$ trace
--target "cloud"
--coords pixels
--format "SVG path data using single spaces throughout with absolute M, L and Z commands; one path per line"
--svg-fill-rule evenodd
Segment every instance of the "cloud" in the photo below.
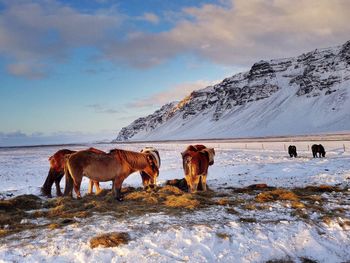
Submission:
M 4 2 L 4 8 L 1 12 L 0 21 L 0 55 L 11 61 L 11 65 L 7 66 L 8 73 L 18 76 L 22 76 L 32 78 L 42 77 L 46 75 L 45 68 L 52 62 L 63 62 L 69 58 L 69 53 L 72 49 L 82 47 L 95 47 L 100 50 L 105 42 L 106 44 L 110 38 L 118 29 L 124 17 L 113 8 L 96 10 L 94 13 L 86 13 L 77 10 L 53 0 L 41 1 L 43 2 L 31 1 L 8 1 Z
M 106 107 L 100 104 L 92 104 L 85 106 L 92 109 L 97 113 L 113 114 L 117 114 L 122 112 L 123 111 L 111 108 Z
M 110 4 L 104 5 L 104 9 L 86 11 L 75 9 L 66 4 L 53 0 L 39 1 L 31 0 L 15 0 L 11 1 L 2 1 L 3 5 L 0 18 L 0 55 L 11 63 L 7 67 L 8 73 L 29 78 L 45 77 L 49 73 L 47 69 L 51 63 L 66 63 L 73 49 L 84 47 L 92 47 L 100 57 L 110 62 L 126 64 L 134 67 L 145 68 L 159 65 L 177 56 L 190 54 L 217 64 L 245 66 L 262 59 L 292 56 L 319 47 L 325 47 L 349 41 L 350 29 L 348 22 L 348 15 L 350 11 L 350 1 L 340 0 L 300 0 L 296 1 L 284 0 L 271 0 L 267 1 L 255 0 L 222 0 L 215 4 L 207 4 L 196 7 L 187 7 L 172 15 L 171 27 L 159 32 L 144 32 L 137 28 L 140 19 L 154 24 L 159 23 L 159 17 L 152 13 L 145 13 L 140 17 L 131 17 L 126 14 L 121 14 L 116 7 Z M 164 10 L 162 16 L 164 17 L 169 10 Z
M 167 103 L 175 101 L 182 100 L 184 97 L 189 95 L 192 91 L 204 88 L 215 84 L 220 81 L 211 81 L 199 80 L 192 83 L 185 83 L 179 84 L 165 91 L 157 93 L 149 97 L 137 100 L 127 105 L 128 107 L 139 108 L 161 106 Z
M 45 134 L 40 132 L 31 133 L 30 135 L 20 131 L 6 133 L 0 132 L 0 147 L 13 146 L 18 146 L 41 145 L 56 144 L 79 143 L 86 143 L 104 140 L 111 141 L 115 136 L 115 131 L 104 131 L 93 133 L 86 133 L 69 131 L 61 132 L 57 132 L 49 134 Z
M 332 1 L 326 0 L 302 0 L 296 1 L 282 0 L 278 1 L 242 0 L 234 0 L 231 4 L 221 5 L 208 4 L 200 7 L 183 9 L 174 27 L 167 31 L 152 34 L 148 33 L 133 35 L 126 40 L 107 47 L 104 54 L 110 59 L 119 60 L 137 67 L 149 67 L 158 65 L 169 59 L 176 56 L 190 53 L 218 64 L 245 66 L 259 60 L 264 59 L 290 56 L 319 47 L 325 47 L 345 42 L 349 38 L 350 30 L 348 23 L 348 15 L 350 11 L 350 1 L 336 0 Z
M 153 13 L 149 13 L 147 12 L 142 15 L 144 16 L 139 17 L 139 20 L 141 20 L 152 23 L 153 24 L 158 24 L 160 20 L 158 16 Z
M 46 76 L 47 76 L 48 69 L 43 67 L 43 65 L 37 64 L 34 67 L 34 64 L 24 63 L 13 63 L 15 64 L 11 64 L 7 65 L 7 71 L 11 74 L 15 76 L 24 76 L 29 79 L 40 79 Z

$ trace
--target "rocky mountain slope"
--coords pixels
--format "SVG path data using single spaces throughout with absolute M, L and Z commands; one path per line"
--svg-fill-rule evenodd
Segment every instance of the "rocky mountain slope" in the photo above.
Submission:
M 350 40 L 343 45 L 337 47 L 322 49 L 317 49 L 297 57 L 256 62 L 248 72 L 240 73 L 225 79 L 220 83 L 200 90 L 194 91 L 180 102 L 167 104 L 149 116 L 137 119 L 119 132 L 116 141 L 135 140 L 154 140 L 239 137 L 258 136 L 289 135 L 343 131 L 350 130 Z

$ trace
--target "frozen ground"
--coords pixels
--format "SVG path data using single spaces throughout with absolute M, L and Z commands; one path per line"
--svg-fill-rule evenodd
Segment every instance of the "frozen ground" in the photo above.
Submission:
M 41 262 L 45 261 L 66 262 L 218 262 L 261 262 L 280 259 L 301 262 L 306 259 L 321 262 L 342 262 L 350 260 L 350 227 L 348 223 L 350 219 L 350 201 L 348 190 L 342 193 L 325 193 L 321 196 L 328 199 L 325 209 L 332 209 L 339 206 L 344 210 L 340 216 L 334 217 L 326 223 L 321 220 L 317 211 L 310 214 L 306 220 L 295 217 L 289 203 L 278 202 L 271 204 L 265 210 L 252 210 L 235 207 L 215 206 L 174 216 L 156 213 L 119 220 L 108 215 L 97 215 L 83 219 L 77 219 L 77 223 L 58 229 L 47 231 L 42 229 L 22 232 L 2 238 L 0 242 L 0 262 Z M 214 191 L 229 191 L 230 187 L 244 187 L 252 184 L 265 183 L 271 186 L 290 188 L 325 184 L 338 186 L 347 190 L 350 186 L 350 142 L 323 142 L 327 152 L 325 159 L 313 159 L 308 148 L 314 143 L 306 142 L 294 142 L 298 149 L 299 157 L 291 160 L 283 148 L 291 143 L 280 142 L 248 143 L 206 143 L 216 149 L 215 164 L 209 169 L 208 184 Z M 0 149 L 0 199 L 27 193 L 38 195 L 48 172 L 48 157 L 62 147 L 39 147 L 37 148 L 16 148 Z M 185 144 L 154 144 L 159 149 L 162 161 L 159 180 L 160 185 L 169 179 L 183 177 L 180 151 L 184 150 Z M 98 234 L 112 231 L 125 231 L 131 234 L 132 241 L 126 245 L 115 248 L 105 248 L 89 249 L 89 239 Z M 141 186 L 141 180 L 139 174 L 133 174 L 125 181 L 124 185 Z M 138 151 L 145 145 L 139 144 L 124 144 L 117 147 Z M 114 145 L 93 145 L 103 150 L 110 150 Z M 87 179 L 83 183 L 83 194 L 87 188 Z M 88 146 L 75 146 L 70 149 L 82 149 Z M 102 187 L 109 188 L 111 184 L 105 183 Z M 231 208 L 235 209 L 236 213 L 231 213 Z M 252 197 L 241 195 L 247 199 Z

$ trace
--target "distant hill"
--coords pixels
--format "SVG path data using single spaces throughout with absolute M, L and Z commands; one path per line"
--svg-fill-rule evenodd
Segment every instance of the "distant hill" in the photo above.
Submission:
M 218 84 L 194 91 L 181 101 L 167 104 L 162 107 L 151 115 L 137 119 L 128 126 L 121 129 L 115 141 L 190 139 L 218 138 L 285 135 L 308 134 L 326 132 L 350 131 L 350 40 L 343 45 L 336 47 L 315 50 L 296 57 L 266 61 L 261 61 L 254 64 L 249 71 L 237 74 L 224 80 Z

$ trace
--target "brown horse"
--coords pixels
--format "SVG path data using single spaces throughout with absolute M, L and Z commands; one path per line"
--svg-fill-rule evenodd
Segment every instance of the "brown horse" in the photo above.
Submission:
M 56 152 L 56 153 L 49 157 L 50 168 L 46 179 L 43 186 L 41 187 L 41 191 L 43 195 L 50 197 L 52 197 L 51 193 L 51 189 L 54 182 L 56 186 L 56 192 L 57 196 L 62 196 L 62 193 L 60 187 L 60 182 L 64 174 L 64 172 L 65 156 L 77 152 L 71 150 L 65 149 L 63 149 Z M 89 186 L 89 193 L 92 193 L 93 187 L 93 185 L 95 185 L 97 190 L 97 192 L 101 191 L 98 182 L 96 182 L 90 181 Z M 96 149 L 92 147 L 86 150 L 97 153 L 104 153 L 103 151 Z
M 188 187 L 189 192 L 193 192 L 197 191 L 198 186 L 201 180 L 202 191 L 206 191 L 206 181 L 208 170 L 209 165 L 213 165 L 214 163 L 215 150 L 212 148 L 208 148 L 203 145 L 191 145 L 182 153 L 183 163 L 183 168 L 185 173 L 185 177 Z
M 124 180 L 132 173 L 138 171 L 142 171 L 149 175 L 153 184 L 156 184 L 156 179 L 159 174 L 159 171 L 156 164 L 156 160 L 152 153 L 140 153 L 118 149 L 114 149 L 107 154 L 98 154 L 87 151 L 80 151 L 69 155 L 66 159 L 65 167 L 66 181 L 68 182 L 65 191 L 65 195 L 71 195 L 73 186 L 78 198 L 81 198 L 80 187 L 83 176 L 85 176 L 92 180 L 101 182 L 113 180 L 113 194 L 117 200 L 122 201 L 121 192 L 121 187 Z
M 158 150 L 153 147 L 144 147 L 141 151 L 141 153 L 149 153 L 153 155 L 156 161 L 156 165 L 158 169 L 159 170 L 161 163 L 160 155 L 159 154 Z M 146 189 L 148 185 L 149 186 L 152 188 L 155 186 L 151 183 L 151 178 L 148 174 L 143 171 L 140 171 L 140 174 L 142 178 L 143 185 Z

